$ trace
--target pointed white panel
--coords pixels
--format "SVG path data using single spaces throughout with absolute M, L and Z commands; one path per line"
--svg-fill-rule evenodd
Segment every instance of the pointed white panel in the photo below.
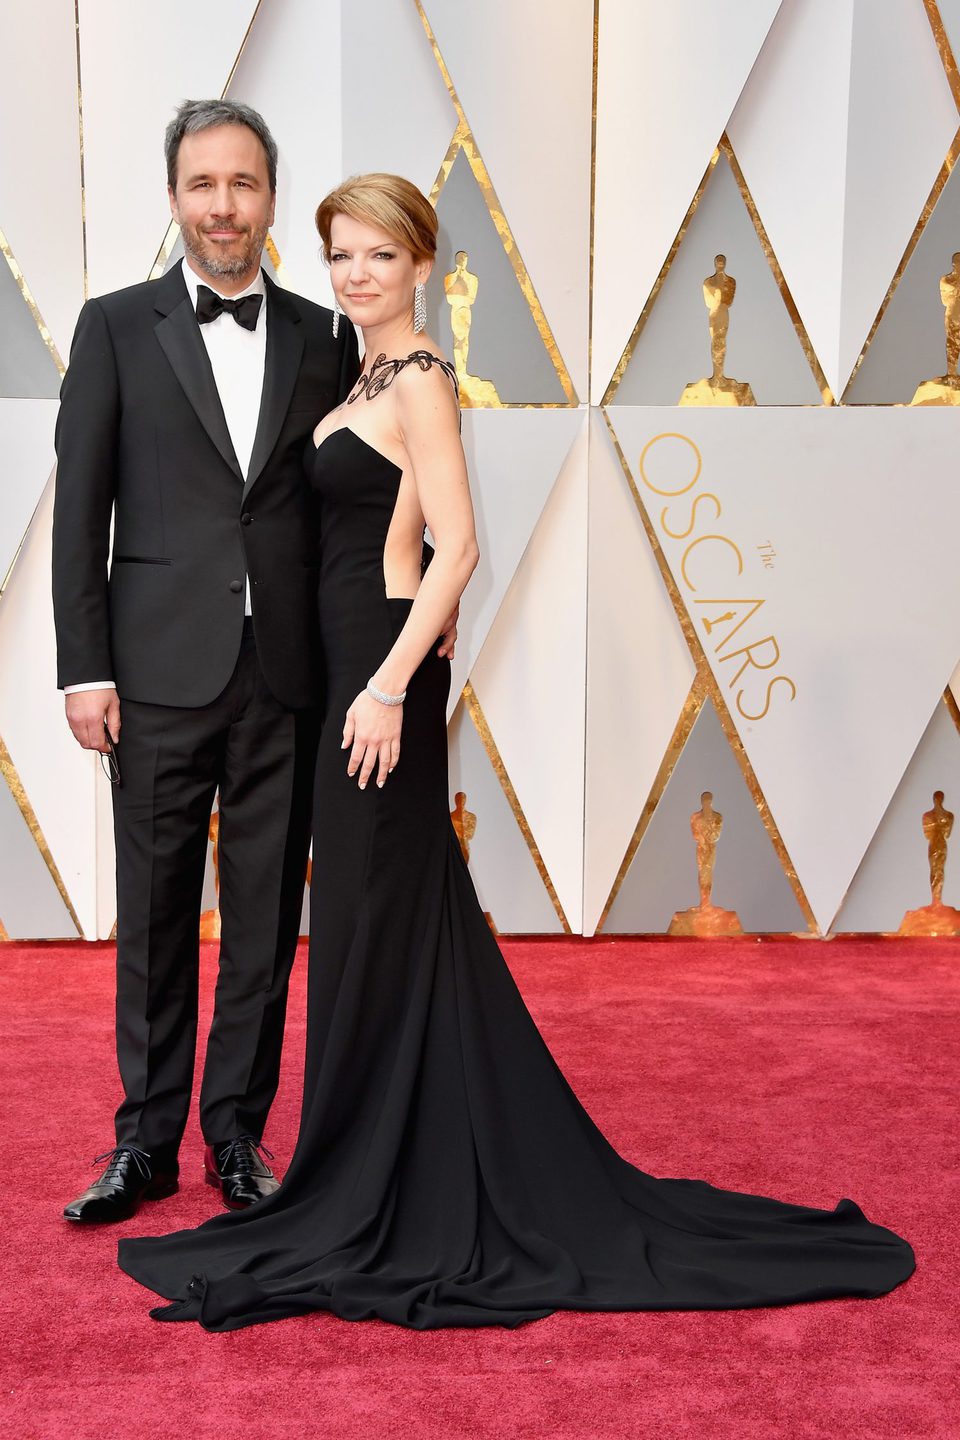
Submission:
M 484 0 L 483 5 L 465 6 L 457 0 L 426 0 L 424 7 L 459 98 L 525 264 L 579 396 L 587 399 L 588 303 L 592 77 L 594 5 L 591 0 L 566 0 L 562 18 L 546 16 L 541 0 Z
M 292 289 L 326 305 L 332 303 L 327 271 L 321 262 L 313 215 L 320 200 L 344 175 L 341 147 L 341 68 L 337 62 L 340 42 L 340 0 L 283 0 L 282 4 L 260 4 L 227 97 L 253 106 L 264 116 L 279 148 L 277 214 L 271 234 L 282 259 L 286 280 Z
M 63 698 L 56 688 L 55 644 L 50 586 L 53 482 L 45 491 L 0 606 L 0 674 L 17 679 L 0 686 L 0 731 L 87 938 L 97 935 L 97 917 L 95 784 L 109 785 L 95 757 L 79 748 L 65 723 Z
M 454 132 L 458 119 L 415 4 L 410 0 L 372 0 L 362 5 L 343 5 L 341 54 L 343 77 L 343 174 L 383 171 L 405 175 L 429 195 Z M 376 96 L 379 119 L 370 115 L 370 96 Z M 371 45 L 371 34 L 376 34 L 376 43 Z
M 745 179 L 832 391 L 838 395 L 842 285 L 843 219 L 854 0 L 785 0 L 727 128 Z
M 892 6 L 880 25 L 871 0 L 786 0 L 727 129 L 743 172 L 834 396 L 842 393 L 956 130 L 957 113 L 922 5 Z
M 923 816 L 931 808 L 935 791 L 943 790 L 945 807 L 955 814 L 960 806 L 960 736 L 952 716 L 940 700 L 858 870 L 833 927 L 836 932 L 896 932 L 908 910 L 921 908 L 932 901 L 927 837 L 923 834 Z M 943 902 L 956 907 L 960 901 L 960 862 L 957 844 L 951 841 L 948 847 Z
M 958 664 L 951 676 L 949 683 L 950 689 L 959 706 L 960 704 L 960 664 Z
M 481 559 L 462 601 L 456 657 L 453 663 L 449 714 L 454 707 L 484 643 L 582 419 L 577 410 L 470 410 L 463 413 L 463 439 L 471 485 Z
M 451 811 L 455 808 L 457 792 L 464 793 L 466 810 L 476 817 L 476 827 L 470 844 L 469 869 L 482 909 L 491 917 L 500 934 L 563 933 L 561 923 L 487 752 L 463 702 L 459 703 L 448 726 L 449 759 L 449 802 Z
M 219 97 L 236 61 L 256 6 L 256 0 L 227 0 L 213 8 L 199 6 L 192 0 L 171 0 L 145 33 L 145 9 L 126 0 L 79 0 L 89 292 L 96 296 L 146 279 L 169 224 L 163 141 L 165 128 L 181 100 Z
M 952 51 L 955 62 L 960 56 L 960 0 L 937 0 L 937 9 L 943 24 L 945 34 Z
M 596 400 L 603 394 L 663 264 L 708 163 L 780 7 L 781 0 L 745 0 L 720 12 L 712 0 L 666 5 L 657 0 L 606 0 L 600 11 L 596 151 L 595 264 L 591 386 Z
M 0 133 L 4 137 L 0 157 L 0 224 L 65 362 L 76 318 L 84 299 L 80 167 L 80 146 L 74 0 L 31 0 L 31 4 L 6 7 L 0 62 Z
M 0 777 L 0 851 L 4 857 L 0 869 L 0 922 L 10 939 L 77 938 L 77 931 L 37 845 L 8 785 Z
M 849 113 L 846 199 L 844 207 L 842 314 L 839 341 L 838 380 L 845 387 L 957 129 L 957 109 L 922 5 L 892 6 L 879 25 L 873 0 L 856 0 Z
M 956 418 L 949 410 L 822 408 L 683 411 L 617 408 L 613 418 L 642 497 L 772 814 L 821 929 L 826 932 L 960 653 L 960 574 L 954 557 L 960 502 L 955 480 Z M 696 501 L 697 511 L 690 537 L 676 540 L 666 533 L 686 530 Z
M 0 489 L 3 495 L 3 505 L 0 509 L 0 585 L 7 574 L 49 478 L 54 462 L 53 437 L 58 405 L 56 400 L 0 400 Z
M 697 847 L 691 832 L 691 814 L 701 809 L 703 793 L 710 791 L 715 812 L 721 816 L 722 824 L 713 877 L 712 903 L 734 910 L 745 933 L 805 933 L 807 925 L 710 699 L 703 705 L 603 925 L 603 934 L 667 932 L 674 914 L 698 903 Z
M 583 840 L 584 696 L 586 659 L 588 415 L 581 412 L 581 426 L 472 674 L 472 683 L 570 926 L 575 933 L 581 929 Z
M 593 413 L 590 442 L 588 636 L 584 888 L 584 934 L 594 933 L 694 678 L 694 666 L 624 473 L 601 414 Z

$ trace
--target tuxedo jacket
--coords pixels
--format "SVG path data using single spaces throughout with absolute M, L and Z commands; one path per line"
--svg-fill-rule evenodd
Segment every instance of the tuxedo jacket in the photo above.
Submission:
M 53 585 L 60 688 L 112 677 L 121 699 L 195 708 L 211 702 L 228 683 L 239 653 L 245 606 L 245 576 L 249 576 L 257 653 L 266 682 L 278 700 L 291 709 L 319 705 L 323 691 L 317 608 L 319 530 L 303 464 L 307 441 L 320 419 L 347 395 L 359 371 L 355 334 L 348 323 L 334 340 L 331 312 L 266 280 L 267 330 L 264 381 L 257 429 L 246 480 L 237 461 L 199 325 L 179 265 L 161 278 L 86 302 L 79 318 L 61 396 L 56 442 L 58 461 L 53 532 Z M 115 522 L 108 583 L 111 515 Z

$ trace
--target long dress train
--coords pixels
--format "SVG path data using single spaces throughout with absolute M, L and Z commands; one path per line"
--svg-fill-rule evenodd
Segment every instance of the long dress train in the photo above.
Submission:
M 411 1328 L 521 1324 L 560 1309 L 613 1311 L 740 1308 L 886 1293 L 915 1268 L 910 1246 L 893 1232 L 870 1222 L 849 1198 L 830 1212 L 715 1188 L 698 1180 L 653 1178 L 623 1160 L 594 1125 L 567 1084 L 534 1026 L 481 912 L 449 819 L 445 714 L 450 664 L 431 651 L 410 682 L 404 712 L 401 761 L 383 790 L 348 779 L 340 745 L 342 716 L 394 642 L 412 603 L 385 597 L 382 556 L 400 480 L 398 468 L 347 427 L 332 432 L 309 458 L 322 509 L 320 608 L 327 671 L 327 715 L 317 769 L 305 1088 L 299 1140 L 280 1190 L 248 1211 L 221 1214 L 194 1230 L 120 1242 L 120 1264 L 129 1274 L 172 1303 L 150 1313 L 162 1320 L 194 1320 L 218 1332 L 323 1309 L 353 1321 L 376 1316 Z

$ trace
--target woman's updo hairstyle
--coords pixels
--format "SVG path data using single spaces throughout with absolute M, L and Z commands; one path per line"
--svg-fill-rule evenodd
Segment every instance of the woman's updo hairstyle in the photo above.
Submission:
M 323 243 L 324 257 L 329 264 L 331 253 L 331 226 L 336 214 L 344 214 L 359 222 L 380 228 L 412 252 L 415 262 L 431 259 L 435 257 L 438 223 L 436 212 L 418 188 L 405 178 L 390 173 L 371 173 L 348 178 L 328 194 L 318 206 L 315 217 L 316 226 Z

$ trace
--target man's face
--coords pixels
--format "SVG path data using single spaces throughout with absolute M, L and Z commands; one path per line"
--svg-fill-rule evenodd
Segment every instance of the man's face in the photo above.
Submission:
M 226 124 L 183 137 L 178 154 L 176 191 L 168 189 L 172 215 L 181 227 L 185 250 L 199 268 L 212 278 L 240 280 L 257 269 L 269 227 L 274 221 L 275 196 L 270 190 L 265 152 L 255 133 L 242 124 Z

